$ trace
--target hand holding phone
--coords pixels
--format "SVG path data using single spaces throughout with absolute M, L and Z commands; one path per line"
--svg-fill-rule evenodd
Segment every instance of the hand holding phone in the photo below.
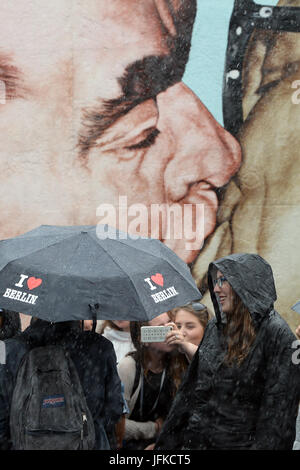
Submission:
M 172 326 L 145 326 L 141 327 L 141 342 L 145 343 L 145 342 L 149 343 L 152 342 L 164 342 L 168 333 L 168 332 L 172 330 Z

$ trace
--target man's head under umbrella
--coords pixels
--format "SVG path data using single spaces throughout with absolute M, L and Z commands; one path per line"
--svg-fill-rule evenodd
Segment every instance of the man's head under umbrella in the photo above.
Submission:
M 187 262 L 193 261 L 206 237 L 214 230 L 218 205 L 216 189 L 226 184 L 240 165 L 240 148 L 234 138 L 219 125 L 194 93 L 181 81 L 188 58 L 197 2 L 190 0 L 117 0 L 110 2 L 103 0 L 34 0 L 29 2 L 2 0 L 0 7 L 0 79 L 5 88 L 5 104 L 0 105 L 1 151 L 1 238 L 13 236 L 43 224 L 79 225 L 99 222 L 96 212 L 100 204 L 110 204 L 119 212 L 120 196 L 126 196 L 128 207 L 141 202 L 148 210 L 148 219 L 151 205 L 156 204 L 203 206 L 205 219 L 203 236 L 192 251 L 186 248 L 185 235 L 176 240 L 167 238 L 163 219 L 158 222 L 157 234 Z M 192 219 L 195 227 L 197 214 L 194 209 Z M 107 220 L 112 226 L 115 220 Z

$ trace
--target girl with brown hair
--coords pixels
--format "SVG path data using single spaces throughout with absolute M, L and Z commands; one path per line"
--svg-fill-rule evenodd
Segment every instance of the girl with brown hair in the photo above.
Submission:
M 128 353 L 135 350 L 134 345 L 133 345 L 130 333 L 130 322 L 123 320 L 107 320 L 102 323 L 100 327 L 97 326 L 96 332 L 101 334 L 112 342 L 116 355 L 118 364 Z

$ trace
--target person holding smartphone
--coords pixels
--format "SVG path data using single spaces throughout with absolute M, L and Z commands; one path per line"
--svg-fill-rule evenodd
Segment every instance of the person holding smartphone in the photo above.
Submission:
M 125 428 L 123 449 L 142 450 L 154 443 L 158 434 L 167 415 L 178 387 L 181 381 L 185 359 L 184 355 L 177 352 L 174 345 L 169 345 L 165 340 L 147 343 L 141 341 L 141 327 L 146 325 L 155 327 L 169 325 L 170 317 L 166 312 L 147 322 L 131 322 L 130 326 L 132 341 L 137 350 L 126 355 L 118 366 L 118 372 L 121 380 L 124 385 L 124 394 L 129 410 L 125 420 Z

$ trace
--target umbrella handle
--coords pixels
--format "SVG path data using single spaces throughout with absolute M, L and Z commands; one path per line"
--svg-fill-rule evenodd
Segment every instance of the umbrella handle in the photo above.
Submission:
M 92 312 L 93 325 L 92 330 L 94 332 L 96 331 L 97 319 L 97 310 L 98 310 L 100 306 L 98 303 L 93 305 L 91 304 L 89 304 L 90 311 Z

